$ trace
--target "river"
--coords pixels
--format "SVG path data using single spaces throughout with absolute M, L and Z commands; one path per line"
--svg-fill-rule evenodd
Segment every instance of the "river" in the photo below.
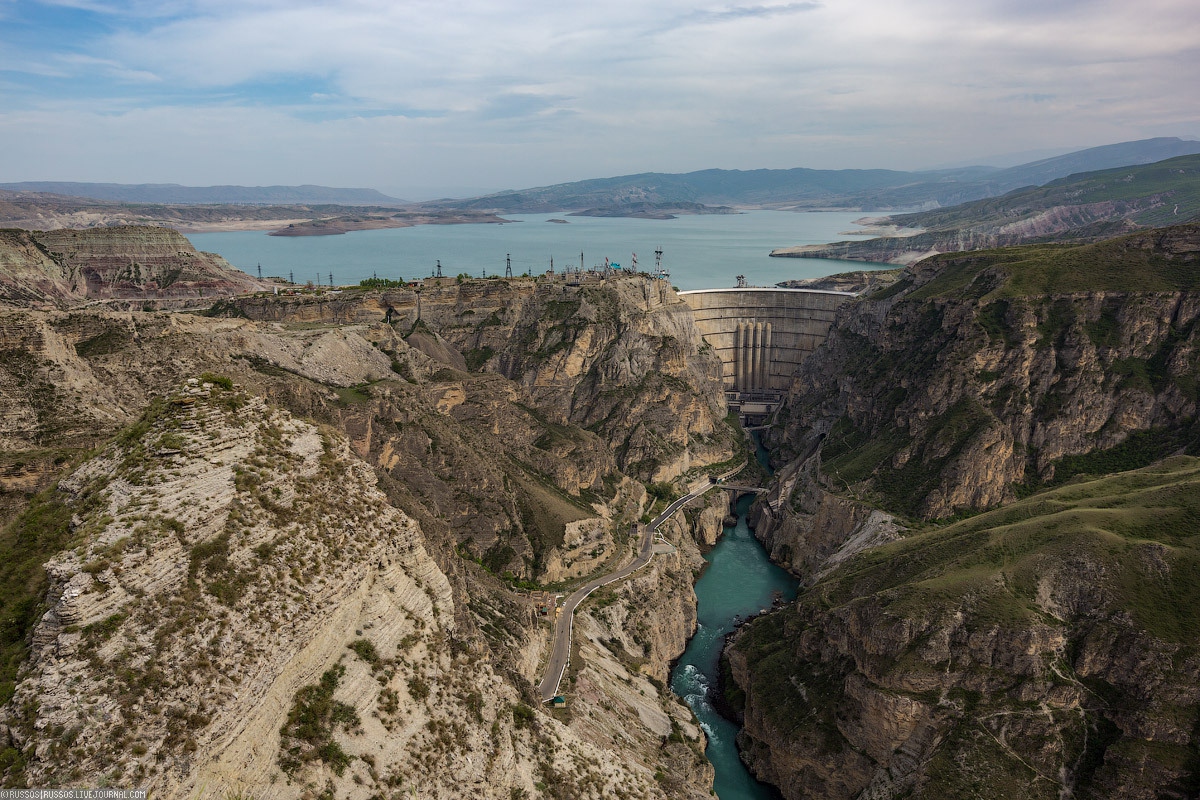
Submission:
M 774 788 L 758 782 L 750 774 L 740 760 L 736 746 L 737 725 L 717 714 L 706 691 L 716 686 L 719 658 L 726 634 L 735 629 L 737 620 L 770 607 L 777 591 L 787 600 L 794 600 L 798 583 L 794 577 L 770 561 L 765 550 L 747 526 L 747 512 L 753 498 L 744 496 L 737 504 L 737 524 L 724 529 L 723 537 L 705 557 L 709 563 L 695 586 L 698 603 L 698 628 L 672 672 L 671 687 L 692 708 L 709 738 L 706 754 L 715 769 L 714 789 L 720 800 L 776 800 L 781 796 Z M 759 460 L 765 462 L 765 453 L 759 448 Z

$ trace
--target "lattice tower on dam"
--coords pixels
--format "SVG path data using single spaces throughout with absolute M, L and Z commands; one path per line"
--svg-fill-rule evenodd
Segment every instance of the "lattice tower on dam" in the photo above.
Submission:
M 855 294 L 821 290 L 770 288 L 732 288 L 685 291 L 679 295 L 693 310 L 696 325 L 706 342 L 714 348 L 723 365 L 724 384 L 727 391 L 741 395 L 779 395 L 786 391 L 797 368 L 804 358 L 825 340 L 838 308 Z

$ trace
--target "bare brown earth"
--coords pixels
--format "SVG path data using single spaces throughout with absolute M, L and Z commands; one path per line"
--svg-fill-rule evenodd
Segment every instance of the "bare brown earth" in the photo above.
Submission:
M 29 230 L 84 229 L 134 225 L 150 225 L 168 227 L 183 232 L 216 232 L 242 230 L 275 230 L 280 235 L 329 235 L 361 230 L 435 224 L 497 223 L 507 221 L 490 212 L 389 207 L 385 206 L 357 207 L 334 205 L 277 205 L 269 206 L 233 204 L 181 205 L 113 202 L 51 194 L 0 190 L 0 226 Z

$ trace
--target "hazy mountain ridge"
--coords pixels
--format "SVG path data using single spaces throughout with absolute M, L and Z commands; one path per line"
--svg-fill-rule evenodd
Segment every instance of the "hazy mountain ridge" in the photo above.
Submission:
M 1147 163 L 1174 155 L 1200 153 L 1200 142 L 1160 138 L 1092 148 L 1007 169 L 980 166 L 912 172 L 881 169 L 822 170 L 805 168 L 740 170 L 707 169 L 684 174 L 648 173 L 593 179 L 496 193 L 481 197 L 408 203 L 369 189 L 343 189 L 315 186 L 244 187 L 240 186 L 191 187 L 168 184 L 127 185 L 68 182 L 32 182 L 0 184 L 0 224 L 33 229 L 121 224 L 161 224 L 192 230 L 285 227 L 273 222 L 293 223 L 288 233 L 342 233 L 349 230 L 447 222 L 495 222 L 495 213 L 542 213 L 584 211 L 596 216 L 667 216 L 671 213 L 721 213 L 720 206 L 789 208 L 799 210 L 902 210 L 942 208 L 1000 194 L 1081 171 Z M 363 223 L 352 219 L 368 211 L 390 217 L 387 221 Z M 646 211 L 658 207 L 677 211 Z M 300 227 L 305 221 L 322 221 Z
M 1072 241 L 1077 242 L 1097 241 L 1141 228 L 1184 223 L 1200 218 L 1200 155 L 1187 155 L 1152 163 L 1070 175 L 1042 186 L 1022 189 L 1000 196 L 947 208 L 885 217 L 873 221 L 910 229 L 914 234 L 777 249 L 770 254 L 779 257 L 824 258 L 906 264 L 937 254 L 1002 247 L 1030 242 Z
M 512 213 L 537 213 L 621 205 L 636 202 L 664 203 L 691 202 L 713 205 L 788 206 L 798 208 L 885 209 L 951 205 L 1004 193 L 1031 183 L 1042 183 L 1080 171 L 1146 163 L 1177 155 L 1200 153 L 1200 143 L 1166 137 L 1092 148 L 1007 169 L 982 166 L 942 170 L 911 172 L 877 169 L 818 170 L 805 168 L 742 170 L 708 169 L 684 174 L 648 173 L 580 181 L 504 192 L 466 200 L 439 201 L 428 205 L 436 207 L 484 209 Z
M 244 186 L 230 185 L 208 186 L 187 186 L 176 184 L 130 184 L 51 181 L 31 181 L 33 182 L 0 183 L 0 189 L 18 192 L 48 193 L 57 195 L 127 203 L 202 205 L 221 204 L 273 205 L 308 204 L 343 205 L 351 206 L 370 205 L 397 206 L 409 203 L 368 188 L 340 188 L 312 185 L 282 186 Z

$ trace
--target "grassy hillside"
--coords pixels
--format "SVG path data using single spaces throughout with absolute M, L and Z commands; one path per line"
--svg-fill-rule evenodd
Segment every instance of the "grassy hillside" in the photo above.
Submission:
M 1101 291 L 1179 291 L 1200 289 L 1200 224 L 1190 224 L 1155 231 L 1140 232 L 1095 243 L 1081 244 L 1041 244 L 1006 247 L 969 253 L 935 256 L 922 266 L 922 272 L 937 275 L 907 296 L 912 299 L 939 297 L 1005 298 Z
M 1072 483 L 962 522 L 917 530 L 899 541 L 859 554 L 803 594 L 794 608 L 756 620 L 737 641 L 730 657 L 741 686 L 731 697 L 754 723 L 750 751 L 761 759 L 764 743 L 778 737 L 790 743 L 786 780 L 792 785 L 824 786 L 831 775 L 843 780 L 847 791 L 817 792 L 820 796 L 850 797 L 888 770 L 897 796 L 916 798 L 1075 797 L 1195 797 L 1200 753 L 1195 732 L 1200 716 L 1196 678 L 1200 646 L 1200 459 L 1177 457 L 1150 468 Z
M 1141 225 L 1159 226 L 1192 220 L 1200 211 L 1200 155 L 1185 155 L 1146 165 L 1128 166 L 1067 176 L 1038 187 L 1019 189 L 1002 196 L 965 204 L 953 208 L 893 216 L 896 223 L 938 231 L 993 224 L 1002 226 L 1052 208 L 1113 202 L 1115 212 Z
M 835 606 L 871 595 L 898 614 L 936 614 L 951 608 L 970 607 L 972 624 L 1021 626 L 1046 614 L 1038 602 L 1038 585 L 1049 563 L 1080 557 L 1101 566 L 1094 589 L 1103 599 L 1104 613 L 1128 612 L 1137 626 L 1159 639 L 1193 648 L 1200 644 L 1200 460 L 1182 455 L 1145 469 L 1077 481 L 957 523 L 920 530 L 897 542 L 865 552 L 812 591 L 806 601 Z M 1145 562 L 1134 555 L 1149 546 L 1159 553 L 1169 567 L 1153 580 L 1147 580 Z

